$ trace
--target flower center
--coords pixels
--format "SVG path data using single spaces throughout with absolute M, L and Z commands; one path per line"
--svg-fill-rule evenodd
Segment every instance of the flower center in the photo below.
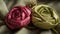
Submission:
M 16 10 L 14 14 L 13 13 L 14 17 L 19 17 L 20 15 L 20 11 L 18 10 Z

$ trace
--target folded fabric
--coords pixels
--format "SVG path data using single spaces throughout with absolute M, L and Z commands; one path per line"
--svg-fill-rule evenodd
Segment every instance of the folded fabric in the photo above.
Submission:
M 17 6 L 13 8 L 12 8 L 7 15 L 5 20 L 7 25 L 10 29 L 18 29 L 28 25 L 30 22 L 30 17 L 31 11 L 28 7 L 24 6 Z
M 57 13 L 56 14 L 56 10 L 51 7 L 47 5 L 36 5 L 38 6 L 34 6 L 32 9 L 32 23 L 36 26 L 40 28 L 47 29 L 53 28 L 54 27 L 58 24 L 59 20 L 59 17 Z
M 1 19 L 6 18 L 5 17 L 8 12 L 7 6 L 6 5 L 4 1 L 2 0 L 0 0 L 0 15 Z M 4 18 L 2 18 L 2 17 L 3 17 Z

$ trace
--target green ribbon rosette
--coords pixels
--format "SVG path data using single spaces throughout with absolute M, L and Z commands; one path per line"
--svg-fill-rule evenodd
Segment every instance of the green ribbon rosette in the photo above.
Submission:
M 56 11 L 56 10 L 51 7 L 47 5 L 36 5 L 38 6 L 34 6 L 32 9 L 32 23 L 36 26 L 43 29 L 49 29 L 53 28 L 58 25 L 59 21 L 59 17 Z

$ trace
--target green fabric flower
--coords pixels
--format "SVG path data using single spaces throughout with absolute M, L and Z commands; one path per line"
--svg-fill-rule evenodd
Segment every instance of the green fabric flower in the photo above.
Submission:
M 51 7 L 47 5 L 39 5 L 35 6 L 31 9 L 33 10 L 32 13 L 32 23 L 36 26 L 40 28 L 47 29 L 53 28 L 54 27 L 58 24 L 59 20 L 59 16 L 57 15 L 56 10 Z

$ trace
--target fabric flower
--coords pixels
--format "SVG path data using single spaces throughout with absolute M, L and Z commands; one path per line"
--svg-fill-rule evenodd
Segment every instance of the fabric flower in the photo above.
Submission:
M 30 22 L 30 17 L 31 11 L 28 7 L 24 6 L 17 6 L 13 8 L 12 8 L 7 15 L 5 20 L 7 25 L 10 29 L 18 29 L 28 25 Z
M 54 27 L 58 24 L 59 20 L 59 16 L 57 15 L 56 10 L 51 7 L 47 5 L 36 5 L 38 6 L 34 6 L 32 9 L 32 23 L 36 26 L 40 28 L 47 29 L 53 28 Z

